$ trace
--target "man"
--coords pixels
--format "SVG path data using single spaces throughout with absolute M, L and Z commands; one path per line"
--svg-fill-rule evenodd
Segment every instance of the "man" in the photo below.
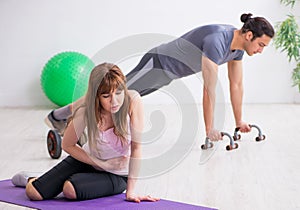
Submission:
M 242 118 L 242 101 L 243 97 L 242 66 L 242 60 L 244 51 L 250 56 L 263 51 L 264 47 L 268 45 L 274 35 L 274 30 L 271 24 L 263 17 L 253 17 L 251 13 L 241 15 L 241 20 L 244 24 L 241 29 L 237 29 L 233 26 L 229 25 L 219 24 L 201 26 L 190 31 L 177 39 L 154 48 L 144 55 L 138 65 L 130 72 L 126 75 L 128 88 L 137 90 L 143 96 L 151 93 L 164 86 L 169 84 L 172 80 L 191 75 L 201 71 L 203 76 L 204 83 L 203 92 L 203 109 L 206 135 L 210 140 L 215 141 L 222 139 L 221 133 L 214 128 L 214 116 L 215 92 L 218 70 L 218 66 L 227 62 L 230 87 L 230 95 L 236 126 L 239 127 L 241 132 L 249 132 L 251 129 L 248 123 L 244 122 Z M 52 111 L 46 118 L 47 123 L 50 127 L 58 129 L 62 135 L 66 120 L 72 113 L 72 104 Z

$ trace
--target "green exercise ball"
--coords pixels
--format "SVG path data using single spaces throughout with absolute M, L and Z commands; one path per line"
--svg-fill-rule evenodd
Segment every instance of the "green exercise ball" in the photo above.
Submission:
M 50 101 L 59 106 L 63 106 L 68 104 L 76 100 L 85 94 L 87 90 L 88 82 L 90 73 L 94 66 L 94 62 L 86 56 L 80 53 L 76 52 L 64 52 L 57 54 L 50 59 L 45 65 L 42 71 L 40 79 L 42 89 L 45 94 Z

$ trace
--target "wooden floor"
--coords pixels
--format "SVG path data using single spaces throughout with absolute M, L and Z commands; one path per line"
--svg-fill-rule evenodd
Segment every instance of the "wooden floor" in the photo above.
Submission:
M 292 105 L 277 104 L 273 105 L 244 105 L 244 119 L 260 126 L 268 138 L 262 142 L 255 142 L 256 130 L 242 136 L 242 140 L 238 142 L 239 148 L 233 151 L 226 151 L 225 146 L 230 142 L 226 138 L 216 146 L 216 150 L 208 160 L 203 159 L 208 152 L 203 152 L 199 147 L 204 141 L 202 114 L 199 110 L 199 116 L 189 122 L 192 127 L 195 123 L 199 126 L 195 140 L 187 140 L 187 144 L 179 142 L 177 136 L 181 134 L 183 125 L 178 117 L 179 113 L 176 108 L 164 105 L 156 106 L 146 104 L 146 119 L 150 119 L 149 114 L 155 110 L 159 110 L 168 116 L 163 123 L 166 125 L 155 140 L 144 144 L 145 165 L 142 172 L 143 176 L 137 183 L 137 193 L 148 194 L 166 199 L 216 208 L 223 210 L 289 210 L 300 209 L 300 105 Z M 44 109 L 0 108 L 0 133 L 2 146 L 0 148 L 0 180 L 9 179 L 16 173 L 23 170 L 30 171 L 42 172 L 50 168 L 66 156 L 65 152 L 59 160 L 54 160 L 49 157 L 46 145 L 46 136 L 48 129 L 42 120 L 51 109 Z M 232 133 L 234 125 L 230 107 L 226 107 L 224 123 L 224 130 Z M 29 209 L 4 203 L 0 203 L 0 209 Z M 156 125 L 162 122 L 155 122 L 159 117 L 146 122 L 146 129 Z M 148 137 L 154 134 L 147 132 Z

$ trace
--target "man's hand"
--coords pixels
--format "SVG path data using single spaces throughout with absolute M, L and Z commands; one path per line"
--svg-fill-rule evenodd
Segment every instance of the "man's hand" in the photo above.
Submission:
M 244 122 L 240 122 L 238 123 L 237 123 L 236 127 L 240 129 L 238 130 L 243 133 L 247 133 L 251 131 L 251 128 L 249 124 Z
M 216 141 L 221 140 L 223 139 L 220 131 L 219 131 L 215 129 L 212 129 L 208 132 L 207 137 L 212 141 Z

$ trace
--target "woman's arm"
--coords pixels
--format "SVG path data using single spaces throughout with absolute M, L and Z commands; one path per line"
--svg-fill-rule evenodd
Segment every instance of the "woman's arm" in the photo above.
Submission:
M 100 170 L 104 170 L 108 171 L 115 170 L 119 170 L 125 168 L 128 161 L 125 160 L 128 158 L 124 157 L 114 158 L 106 161 L 95 158 L 89 155 L 77 144 L 78 140 L 83 134 L 85 127 L 86 127 L 84 121 L 84 108 L 80 108 L 76 113 L 76 117 L 72 119 L 65 131 L 64 134 L 62 142 L 62 149 L 74 158 L 80 161 L 93 166 Z
M 130 119 L 131 141 L 131 154 L 129 164 L 129 170 L 127 186 L 126 195 L 126 200 L 130 201 L 139 202 L 143 200 L 151 201 L 155 201 L 160 200 L 149 196 L 139 196 L 135 195 L 134 190 L 140 167 L 141 153 L 141 141 L 144 124 L 144 114 L 142 101 L 140 95 L 135 91 L 130 91 L 131 102 L 129 110 Z

